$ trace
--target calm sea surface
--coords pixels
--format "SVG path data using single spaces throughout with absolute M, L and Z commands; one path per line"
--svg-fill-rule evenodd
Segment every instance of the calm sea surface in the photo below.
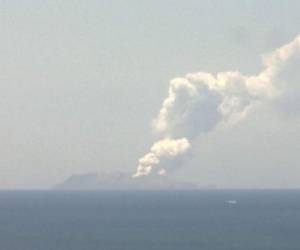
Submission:
M 7 250 L 171 250 L 257 250 L 279 250 L 300 249 L 300 191 L 193 191 L 151 192 L 17 192 L 0 192 L 0 249 Z

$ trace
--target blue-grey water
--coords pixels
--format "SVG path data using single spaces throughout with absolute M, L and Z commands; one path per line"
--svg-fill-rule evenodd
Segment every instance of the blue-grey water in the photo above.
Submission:
M 172 250 L 267 250 L 276 249 L 281 250 L 300 249 L 300 191 L 217 191 L 126 192 L 17 192 L 0 192 L 0 249 L 7 250 Z

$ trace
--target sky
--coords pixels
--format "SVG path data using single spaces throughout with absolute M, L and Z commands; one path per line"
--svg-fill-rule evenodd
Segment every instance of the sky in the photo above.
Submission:
M 123 1 L 68 1 L 0 0 L 0 117 L 0 189 L 43 189 L 51 187 L 72 175 L 93 172 L 135 172 L 140 157 L 146 153 L 158 137 L 151 125 L 168 93 L 169 81 L 176 77 L 184 76 L 188 73 L 202 71 L 214 74 L 225 71 L 238 71 L 246 75 L 256 75 L 263 69 L 262 57 L 293 40 L 300 34 L 299 1 L 239 1 L 192 1 L 143 1 L 139 0 Z M 192 156 L 179 168 L 170 174 L 173 178 L 195 183 L 201 186 L 213 185 L 222 188 L 300 188 L 300 176 L 299 160 L 300 146 L 300 124 L 298 106 L 290 107 L 288 112 L 281 112 L 264 105 L 234 126 L 213 129 L 196 137 L 193 142 Z M 283 105 L 278 101 L 279 109 Z

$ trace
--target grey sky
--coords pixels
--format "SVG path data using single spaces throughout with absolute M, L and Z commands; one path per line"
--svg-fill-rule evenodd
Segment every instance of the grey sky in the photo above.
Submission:
M 96 171 L 117 171 L 134 172 L 137 164 L 137 159 L 148 150 L 155 138 L 149 125 L 156 115 L 167 92 L 169 79 L 195 71 L 219 72 L 225 70 L 238 70 L 246 74 L 256 73 L 261 70 L 261 56 L 290 41 L 300 33 L 299 1 L 99 1 L 25 1 L 0 1 L 0 25 L 1 29 L 0 50 L 0 77 L 1 81 L 0 102 L 0 188 L 46 188 L 55 184 L 72 174 Z M 215 131 L 200 137 L 194 149 L 194 158 L 175 174 L 177 178 L 192 181 L 201 185 L 215 184 L 221 187 L 299 187 L 300 179 L 299 158 L 300 126 L 297 118 L 281 116 L 268 110 L 262 110 L 234 128 L 224 131 Z

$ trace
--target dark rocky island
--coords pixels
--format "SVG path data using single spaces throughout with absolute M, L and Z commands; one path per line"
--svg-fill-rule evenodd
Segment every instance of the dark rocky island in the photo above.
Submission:
M 54 189 L 59 190 L 178 190 L 187 189 L 189 190 L 198 189 L 198 186 L 193 184 L 183 182 L 179 182 L 174 180 L 167 176 L 151 176 L 135 178 L 131 178 L 131 174 L 127 173 L 108 174 L 92 173 L 88 173 L 86 174 L 72 175 L 63 182 L 54 187 Z

